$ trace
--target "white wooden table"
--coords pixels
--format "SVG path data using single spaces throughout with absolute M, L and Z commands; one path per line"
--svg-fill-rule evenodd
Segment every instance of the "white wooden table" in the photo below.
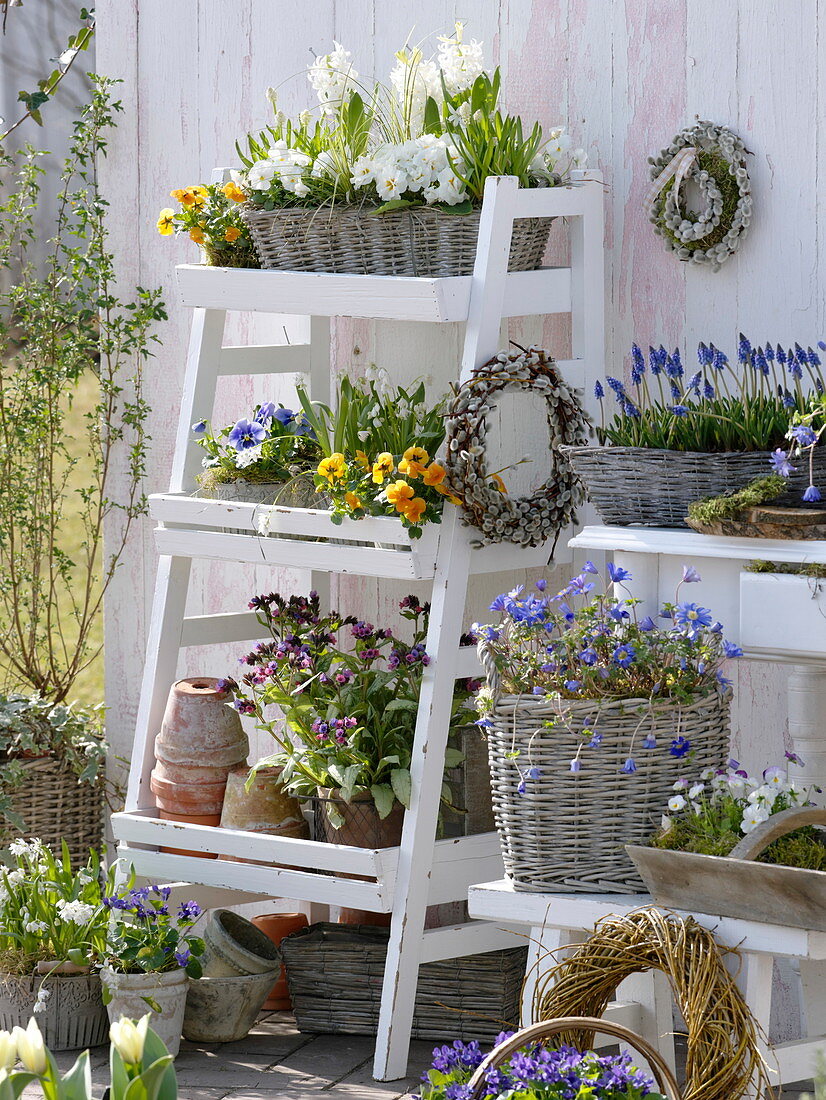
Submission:
M 768 1036 L 771 1008 L 773 959 L 784 957 L 798 960 L 801 969 L 806 1038 L 763 1049 L 773 1082 L 780 1085 L 812 1077 L 815 1052 L 826 1048 L 826 934 L 718 916 L 693 913 L 696 921 L 714 932 L 719 944 L 738 947 L 745 958 L 737 980 L 764 1036 Z M 526 1020 L 538 974 L 553 964 L 546 951 L 555 950 L 559 959 L 566 947 L 579 942 L 601 917 L 623 915 L 652 902 L 647 895 L 565 894 L 516 892 L 507 879 L 470 886 L 468 900 L 470 917 L 529 929 L 530 944 L 523 1014 Z M 630 979 L 620 987 L 611 1017 L 617 1017 L 655 1045 L 673 1067 L 674 1059 L 671 993 L 664 975 L 649 974 Z

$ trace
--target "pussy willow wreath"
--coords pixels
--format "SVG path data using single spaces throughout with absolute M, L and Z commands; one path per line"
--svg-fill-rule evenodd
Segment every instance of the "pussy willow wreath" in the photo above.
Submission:
M 715 270 L 738 249 L 746 235 L 752 216 L 752 194 L 745 161 L 746 149 L 741 139 L 725 127 L 702 121 L 683 129 L 659 155 L 649 159 L 651 177 L 654 182 L 651 203 L 651 218 L 657 234 L 663 237 L 666 248 L 675 252 L 678 259 L 697 264 L 708 264 Z M 699 215 L 687 209 L 682 189 L 688 179 L 696 184 L 706 205 Z M 694 156 L 683 151 L 695 149 Z
M 509 541 L 522 546 L 535 546 L 557 535 L 568 522 L 575 521 L 575 508 L 583 500 L 583 492 L 566 458 L 557 450 L 562 445 L 586 445 L 592 424 L 579 401 L 580 392 L 567 386 L 556 369 L 553 358 L 544 350 L 533 347 L 513 353 L 502 352 L 474 371 L 473 377 L 459 388 L 448 410 L 446 467 L 448 488 L 462 501 L 463 523 L 476 527 L 482 535 L 472 545 Z M 501 394 L 523 390 L 545 396 L 553 466 L 551 477 L 530 496 L 515 498 L 508 495 L 498 474 L 489 471 L 486 450 L 487 420 Z

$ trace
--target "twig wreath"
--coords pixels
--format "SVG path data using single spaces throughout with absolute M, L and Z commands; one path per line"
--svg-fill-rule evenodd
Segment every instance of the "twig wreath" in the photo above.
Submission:
M 567 523 L 576 520 L 575 509 L 585 495 L 567 459 L 558 449 L 563 445 L 585 445 L 593 427 L 579 400 L 579 392 L 567 386 L 556 369 L 553 358 L 542 349 L 533 347 L 513 353 L 502 352 L 475 370 L 471 379 L 459 388 L 448 410 L 446 467 L 448 488 L 462 501 L 463 523 L 477 528 L 482 535 L 472 545 L 509 541 L 522 546 L 535 546 L 558 534 Z M 486 447 L 488 416 L 495 410 L 497 396 L 514 391 L 532 392 L 545 398 L 553 469 L 549 478 L 528 497 L 510 497 L 499 474 L 488 471 Z
M 753 199 L 745 161 L 746 149 L 741 139 L 727 128 L 704 120 L 684 128 L 658 156 L 649 158 L 652 185 L 646 200 L 655 232 L 663 238 L 666 248 L 675 252 L 678 260 L 699 264 L 707 264 L 715 271 L 737 250 L 745 237 L 751 220 Z M 682 187 L 688 179 L 696 184 L 706 206 L 697 214 L 686 208 Z

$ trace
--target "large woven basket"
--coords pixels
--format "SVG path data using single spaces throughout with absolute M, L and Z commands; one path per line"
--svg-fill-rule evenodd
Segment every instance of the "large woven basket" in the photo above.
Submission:
M 753 479 L 772 473 L 768 452 L 740 452 L 706 453 L 630 447 L 561 447 L 605 523 L 615 525 L 641 525 L 684 529 L 688 505 L 703 498 L 719 496 L 742 488 Z M 801 506 L 802 494 L 809 483 L 808 463 L 800 461 L 796 472 L 789 479 L 789 491 L 771 503 L 784 506 Z M 826 447 L 815 449 L 814 475 L 816 483 L 824 484 L 826 476 Z
M 9 791 L 12 810 L 24 820 L 23 835 L 38 837 L 58 855 L 61 850 L 61 841 L 66 838 L 73 866 L 80 866 L 87 861 L 91 847 L 100 853 L 103 841 L 104 817 L 104 795 L 100 786 L 78 781 L 77 775 L 66 762 L 49 757 L 18 761 L 26 774 L 22 784 Z M 22 831 L 4 822 L 0 834 L 0 846 L 4 847 Z
M 391 276 L 447 277 L 472 274 L 475 259 L 480 217 L 479 210 L 466 215 L 448 214 L 424 207 L 378 215 L 363 207 L 340 207 L 265 211 L 243 206 L 242 215 L 249 228 L 262 268 L 270 269 Z M 528 218 L 514 221 L 509 262 L 510 271 L 533 270 L 541 265 L 553 218 Z
M 645 885 L 622 847 L 627 843 L 645 843 L 658 826 L 676 780 L 688 771 L 694 776 L 707 767 L 719 767 L 726 758 L 729 742 L 729 697 L 714 693 L 684 705 L 662 699 L 649 704 L 649 699 L 559 701 L 540 696 L 503 694 L 496 697 L 488 739 L 494 811 L 507 875 L 519 892 L 642 893 Z M 583 749 L 579 774 L 569 770 L 583 727 L 597 729 L 602 736 L 600 747 Z M 679 735 L 689 739 L 692 754 L 690 767 L 669 753 L 671 741 Z M 541 778 L 527 780 L 524 793 L 518 790 L 524 772 L 536 765 Z M 622 773 L 623 764 L 632 754 L 638 768 L 635 774 Z M 657 747 L 649 750 L 639 746 L 648 733 L 655 735 Z
M 280 945 L 298 1030 L 315 1033 L 375 1034 L 377 1030 L 389 930 L 362 925 L 345 926 L 321 922 L 287 936 Z M 527 956 L 526 946 L 424 964 L 420 967 L 414 1013 L 412 1037 L 436 1040 L 473 1039 L 490 1042 L 504 1029 L 518 1023 L 521 991 Z

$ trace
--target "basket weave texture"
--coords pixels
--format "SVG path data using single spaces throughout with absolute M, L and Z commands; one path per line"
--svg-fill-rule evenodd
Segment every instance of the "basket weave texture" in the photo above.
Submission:
M 89 849 L 93 847 L 100 853 L 103 840 L 104 816 L 104 796 L 101 788 L 84 782 L 80 783 L 76 774 L 66 762 L 51 757 L 19 761 L 26 774 L 22 784 L 9 792 L 12 808 L 25 822 L 24 835 L 38 837 L 58 855 L 63 838 L 67 842 L 73 866 L 84 865 L 89 856 Z M 21 831 L 6 824 L 0 831 L 0 845 L 5 846 Z
M 376 1034 L 389 931 L 364 925 L 345 926 L 320 922 L 286 937 L 280 945 L 297 1026 L 301 1032 L 323 1033 Z M 419 968 L 412 1037 L 437 1040 L 472 1039 L 491 1042 L 504 1028 L 518 1024 L 520 996 L 527 956 L 526 946 L 424 964 Z
M 479 210 L 466 215 L 448 214 L 424 207 L 378 215 L 363 207 L 261 210 L 246 205 L 240 210 L 251 234 L 262 268 L 269 269 L 389 276 L 444 277 L 470 275 L 474 266 L 480 218 Z M 528 218 L 514 221 L 509 262 L 510 271 L 533 270 L 541 265 L 553 218 Z
M 622 845 L 645 842 L 658 826 L 676 779 L 686 772 L 685 761 L 669 754 L 670 741 L 681 734 L 691 742 L 691 774 L 723 764 L 729 747 L 729 697 L 714 693 L 684 705 L 666 699 L 650 703 L 648 699 L 557 701 L 541 696 L 503 694 L 496 698 L 488 738 L 494 812 L 506 870 L 517 891 L 533 892 L 644 893 L 644 885 Z M 571 773 L 570 766 L 582 727 L 597 729 L 602 735 L 601 746 L 582 750 L 580 773 Z M 525 793 L 519 794 L 520 772 L 537 765 L 542 778 L 527 781 Z M 629 755 L 634 757 L 638 771 L 627 775 L 620 770 Z M 650 733 L 656 737 L 657 748 L 643 749 L 640 743 Z M 518 750 L 518 769 L 511 755 Z M 555 719 L 554 729 L 544 724 Z
M 768 452 L 734 452 L 712 453 L 688 452 L 649 448 L 617 447 L 561 447 L 605 523 L 615 525 L 641 525 L 671 528 L 688 528 L 685 519 L 689 504 L 706 497 L 715 497 L 741 489 L 752 480 L 772 472 Z M 780 506 L 801 506 L 802 494 L 809 483 L 808 461 L 799 461 L 797 470 L 789 479 L 789 490 L 771 503 Z M 815 483 L 822 483 L 826 472 L 826 448 L 815 449 L 814 472 Z

